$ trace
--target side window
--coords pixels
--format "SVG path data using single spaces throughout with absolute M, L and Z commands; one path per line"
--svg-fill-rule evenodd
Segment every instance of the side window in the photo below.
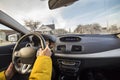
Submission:
M 12 29 L 11 29 L 6 26 L 2 24 L 0 24 L 0 46 L 10 45 L 11 44 L 16 43 L 19 38 L 20 34 Z

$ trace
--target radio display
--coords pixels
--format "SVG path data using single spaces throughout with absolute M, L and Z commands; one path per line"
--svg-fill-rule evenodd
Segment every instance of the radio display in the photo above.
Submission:
M 81 38 L 77 37 L 64 37 L 60 38 L 60 41 L 65 42 L 76 42 L 81 41 Z

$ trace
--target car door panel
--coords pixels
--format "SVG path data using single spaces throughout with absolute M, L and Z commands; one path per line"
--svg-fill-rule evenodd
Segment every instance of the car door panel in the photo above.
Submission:
M 11 45 L 3 46 L 0 46 L 0 70 L 3 69 L 9 65 L 12 59 L 12 50 L 15 44 Z

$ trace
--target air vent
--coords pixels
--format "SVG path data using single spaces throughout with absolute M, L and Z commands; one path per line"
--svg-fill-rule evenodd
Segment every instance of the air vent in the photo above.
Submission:
M 64 45 L 58 45 L 57 48 L 58 51 L 65 51 L 66 50 L 66 46 Z
M 80 51 L 78 52 L 82 51 L 82 46 L 78 45 L 73 45 L 71 51 L 77 52 Z

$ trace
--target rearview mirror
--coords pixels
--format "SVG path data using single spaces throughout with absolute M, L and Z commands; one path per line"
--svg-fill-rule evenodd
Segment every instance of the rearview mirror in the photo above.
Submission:
M 70 5 L 79 0 L 49 0 L 48 4 L 50 9 L 55 9 L 61 7 Z

